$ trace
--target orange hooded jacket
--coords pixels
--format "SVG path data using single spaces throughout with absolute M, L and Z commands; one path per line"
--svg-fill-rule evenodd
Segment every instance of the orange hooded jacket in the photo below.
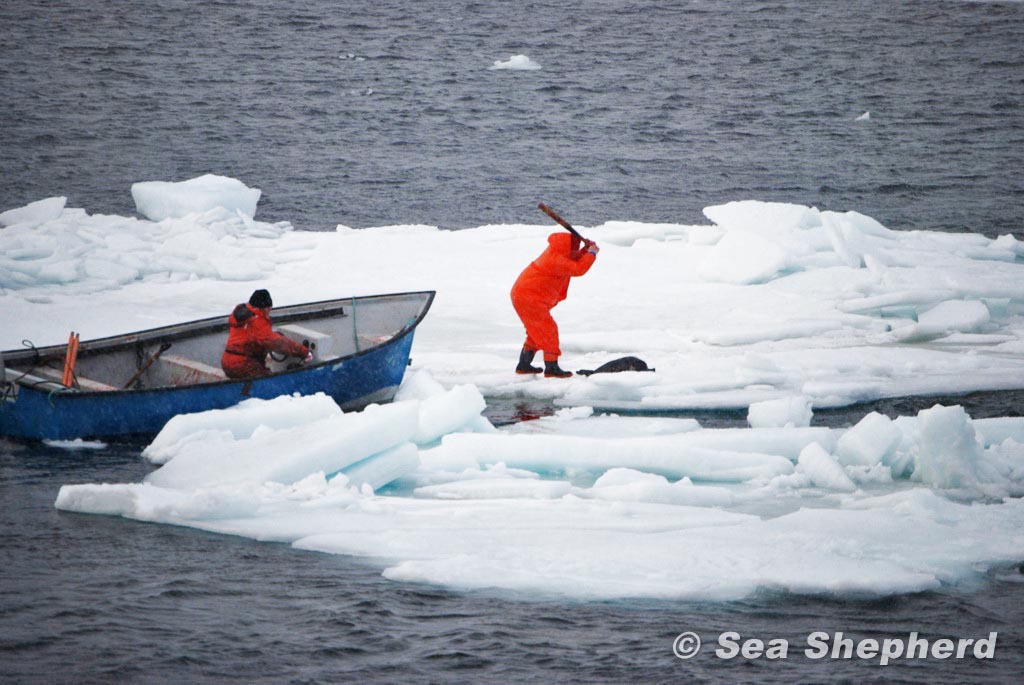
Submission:
M 222 369 L 229 378 L 245 378 L 268 374 L 269 370 L 264 363 L 268 352 L 272 351 L 294 357 L 305 357 L 309 351 L 305 346 L 273 331 L 270 317 L 267 311 L 244 303 L 236 306 L 229 318 L 229 331 L 228 340 L 221 361 Z
M 511 291 L 512 303 L 527 332 L 525 347 L 532 350 L 543 349 L 545 360 L 556 360 L 560 354 L 557 324 L 549 313 L 552 308 L 566 298 L 571 277 L 583 276 L 590 269 L 597 256 L 588 251 L 578 252 L 579 240 L 569 234 L 560 232 L 549 235 L 547 249 L 520 274 Z

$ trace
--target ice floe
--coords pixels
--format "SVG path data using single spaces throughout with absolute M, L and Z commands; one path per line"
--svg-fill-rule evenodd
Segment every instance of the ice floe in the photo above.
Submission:
M 605 374 L 559 380 L 513 374 L 523 334 L 507 295 L 518 272 L 543 249 L 551 224 L 483 226 L 454 232 L 413 225 L 314 233 L 257 221 L 227 189 L 207 208 L 177 203 L 188 212 L 158 220 L 89 214 L 57 197 L 0 214 L 0 348 L 60 343 L 73 328 L 87 339 L 228 312 L 258 284 L 282 304 L 380 292 L 437 289 L 436 303 L 416 334 L 411 367 L 395 404 L 344 415 L 323 397 L 286 397 L 173 420 L 145 451 L 155 469 L 143 483 L 66 485 L 55 500 L 62 510 L 120 515 L 364 557 L 394 580 L 588 597 L 740 598 L 761 589 L 816 593 L 885 595 L 971 583 L 992 569 L 1024 561 L 1024 420 L 1013 416 L 973 419 L 950 395 L 1024 387 L 1024 247 L 1016 237 L 892 230 L 860 213 L 755 201 L 734 202 L 707 208 L 708 226 L 610 220 L 578 229 L 603 247 L 597 262 L 553 312 L 562 332 L 563 367 L 589 369 L 622 355 L 637 355 L 658 372 Z M 866 409 L 854 426 L 831 428 L 813 425 L 815 410 L 906 395 L 942 395 L 942 403 L 913 415 L 887 416 Z M 555 415 L 495 429 L 481 414 L 486 401 L 562 407 Z M 749 427 L 711 428 L 691 418 L 634 414 L 730 409 L 747 418 Z M 157 188 L 152 207 L 174 200 L 172 189 Z

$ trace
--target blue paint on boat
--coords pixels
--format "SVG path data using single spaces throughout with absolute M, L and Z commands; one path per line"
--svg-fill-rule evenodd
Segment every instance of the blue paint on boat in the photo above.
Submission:
M 390 401 L 400 385 L 409 362 L 415 327 L 426 313 L 434 294 L 429 292 L 421 309 L 385 342 L 343 357 L 250 380 L 227 380 L 182 386 L 132 390 L 96 391 L 69 390 L 54 383 L 18 386 L 16 398 L 6 397 L 0 404 L 0 435 L 42 439 L 65 439 L 155 434 L 175 415 L 227 408 L 249 398 L 271 399 L 282 395 L 326 393 L 345 410 L 360 409 L 371 403 Z

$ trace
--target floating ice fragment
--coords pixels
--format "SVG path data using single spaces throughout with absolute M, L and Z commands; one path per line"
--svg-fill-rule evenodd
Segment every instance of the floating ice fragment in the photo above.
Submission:
M 903 434 L 889 417 L 872 411 L 839 438 L 836 451 L 836 456 L 839 462 L 845 465 L 872 466 L 886 463 L 886 460 L 901 443 Z
M 43 440 L 44 444 L 53 447 L 69 450 L 97 450 L 106 449 L 107 444 L 100 441 L 78 439 L 71 440 Z
M 440 499 L 555 499 L 568 494 L 571 489 L 570 483 L 562 480 L 547 480 L 516 478 L 496 478 L 464 480 L 420 487 L 415 490 L 415 495 Z
M 930 330 L 970 332 L 977 330 L 990 321 L 990 313 L 985 303 L 978 301 L 961 301 L 945 301 L 918 316 L 918 322 L 921 326 Z
M 132 185 L 131 191 L 138 212 L 152 221 L 161 221 L 168 218 L 180 218 L 193 213 L 201 213 L 219 207 L 239 212 L 251 218 L 255 216 L 257 204 L 261 194 L 261 190 L 249 188 L 239 180 L 222 176 L 209 174 L 181 182 L 167 182 L 159 181 L 139 182 Z
M 856 121 L 865 121 L 870 120 L 870 113 L 869 111 L 865 111 L 865 112 L 856 118 Z
M 489 69 L 492 70 L 538 70 L 542 68 L 539 64 L 535 62 L 525 55 L 516 55 L 511 57 L 506 61 L 495 61 Z
M 769 280 L 785 268 L 787 261 L 786 252 L 773 242 L 755 233 L 742 230 L 731 230 L 710 250 L 698 267 L 698 275 L 706 281 L 729 283 L 740 285 L 758 283 Z
M 785 203 L 767 202 L 754 200 L 731 201 L 722 205 L 715 205 L 704 208 L 703 214 L 723 230 L 743 230 L 758 233 L 777 233 L 792 230 L 806 230 L 821 226 L 821 213 L 817 208 Z
M 977 440 L 975 431 L 964 409 L 960 405 L 947 407 L 936 405 L 929 409 L 919 412 L 917 423 L 919 431 L 913 478 L 935 488 L 965 488 L 975 486 L 978 482 L 976 467 L 982 456 L 982 449 Z
M 811 443 L 800 452 L 796 471 L 807 476 L 814 486 L 828 489 L 852 492 L 856 490 L 856 486 L 839 463 L 817 443 Z
M 208 452 L 212 450 L 208 444 L 214 436 L 220 436 L 229 441 L 240 441 L 252 437 L 258 428 L 263 427 L 278 430 L 305 424 L 311 424 L 324 419 L 341 416 L 342 411 L 332 399 L 322 392 L 311 396 L 283 396 L 270 400 L 252 398 L 226 409 L 184 414 L 173 417 L 143 451 L 142 456 L 153 464 L 164 464 L 180 453 L 186 451 L 189 444 L 205 444 Z
M 24 225 L 28 227 L 34 227 L 52 220 L 59 218 L 64 209 L 67 198 L 62 196 L 49 198 L 33 202 L 25 206 L 0 213 L 0 227 L 4 227 L 16 225 Z
M 680 479 L 684 477 L 711 482 L 737 482 L 768 478 L 792 472 L 792 462 L 781 454 L 784 450 L 767 435 L 758 444 L 764 446 L 764 452 L 740 451 L 747 446 L 736 440 L 731 444 L 701 444 L 699 432 L 640 438 L 595 438 L 554 435 L 452 433 L 445 436 L 440 446 L 424 456 L 425 465 L 435 468 L 455 464 L 485 465 L 501 462 L 509 466 L 546 474 L 600 473 L 619 467 Z M 804 438 L 799 441 L 801 448 L 807 439 L 796 429 L 786 429 L 785 433 Z
M 627 468 L 616 468 L 608 471 L 596 480 L 593 486 L 585 494 L 592 498 L 610 501 L 641 502 L 695 506 L 727 506 L 734 503 L 735 498 L 731 492 L 722 487 L 694 484 L 691 479 L 685 477 L 671 484 L 664 476 L 632 470 Z
M 969 333 L 977 331 L 989 323 L 991 315 L 985 303 L 977 300 L 950 300 L 941 303 L 919 314 L 917 323 L 897 333 L 897 338 L 904 342 L 917 342 L 939 338 L 954 333 Z
M 788 427 L 809 427 L 813 414 L 809 400 L 802 397 L 781 398 L 776 400 L 768 400 L 751 404 L 748 411 L 748 423 L 753 428 Z
M 343 473 L 347 478 L 350 484 L 361 489 L 368 487 L 375 491 L 387 484 L 415 470 L 419 465 L 419 454 L 416 446 L 410 443 L 403 443 L 395 448 L 373 455 L 354 464 L 344 469 Z

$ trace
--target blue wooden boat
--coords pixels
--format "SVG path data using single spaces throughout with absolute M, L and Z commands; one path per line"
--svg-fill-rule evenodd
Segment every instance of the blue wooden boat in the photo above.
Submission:
M 408 366 L 414 331 L 431 306 L 435 292 L 427 291 L 337 299 L 275 308 L 272 314 L 276 331 L 311 346 L 314 361 L 300 364 L 296 360 L 270 361 L 271 375 L 249 380 L 227 380 L 218 364 L 227 338 L 227 315 L 79 343 L 73 378 L 67 385 L 62 382 L 68 345 L 10 350 L 1 352 L 2 379 L 0 409 L 0 435 L 42 439 L 103 438 L 155 434 L 175 415 L 229 407 L 249 398 L 271 399 L 280 395 L 326 393 L 344 410 L 358 410 L 370 404 L 392 400 Z

